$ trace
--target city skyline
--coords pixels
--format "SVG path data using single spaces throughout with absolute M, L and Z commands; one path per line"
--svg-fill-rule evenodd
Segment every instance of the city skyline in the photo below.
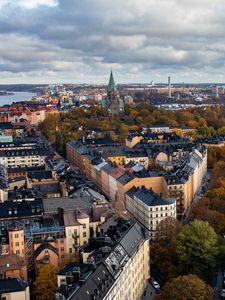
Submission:
M 185 0 L 179 1 L 175 0 L 171 1 L 142 0 L 137 2 L 133 0 L 123 2 L 116 0 L 112 3 L 101 0 L 96 1 L 90 0 L 81 1 L 65 0 L 20 0 L 16 1 L 8 0 L 0 0 L 0 37 L 2 41 L 0 47 L 0 84 L 33 83 L 102 83 L 107 82 L 109 70 L 113 68 L 117 83 L 146 82 L 167 82 L 167 76 L 171 76 L 171 82 L 199 83 L 206 82 L 224 82 L 225 75 L 224 64 L 224 38 L 223 34 L 225 3 L 221 0 L 214 3 L 202 0 L 190 1 Z

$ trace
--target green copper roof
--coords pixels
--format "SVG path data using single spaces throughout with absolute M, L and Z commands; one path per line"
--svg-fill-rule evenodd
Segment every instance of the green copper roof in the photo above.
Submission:
M 116 86 L 113 75 L 112 70 L 111 70 L 109 83 L 107 89 L 107 91 L 116 91 Z

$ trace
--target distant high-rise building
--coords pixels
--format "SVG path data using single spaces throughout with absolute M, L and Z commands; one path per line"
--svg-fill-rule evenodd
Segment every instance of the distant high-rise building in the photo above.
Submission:
M 168 80 L 168 97 L 171 98 L 171 79 L 169 75 Z
M 109 83 L 107 89 L 107 97 L 102 102 L 102 107 L 108 110 L 111 115 L 119 115 L 119 114 L 124 112 L 124 102 L 119 96 L 114 79 L 112 71 L 111 71 Z

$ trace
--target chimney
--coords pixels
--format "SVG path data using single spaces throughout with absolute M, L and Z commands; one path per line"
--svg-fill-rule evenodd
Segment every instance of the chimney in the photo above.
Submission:
M 169 75 L 168 80 L 168 97 L 171 98 L 171 79 Z

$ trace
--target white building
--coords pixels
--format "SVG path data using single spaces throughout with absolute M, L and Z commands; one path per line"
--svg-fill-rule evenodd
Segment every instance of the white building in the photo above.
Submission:
M 44 150 L 40 149 L 11 149 L 9 150 L 0 150 L 0 164 L 4 165 L 6 168 L 27 167 L 41 166 L 45 164 L 45 160 L 47 156 L 48 153 Z
M 126 194 L 125 200 L 126 202 L 126 207 L 129 213 L 146 228 L 149 235 L 150 239 L 155 239 L 159 233 L 160 235 L 160 226 L 161 222 L 167 219 L 170 220 L 172 218 L 176 219 L 176 200 L 173 198 L 163 198 L 154 193 L 152 190 L 149 190 L 144 187 L 140 188 L 132 187 Z

